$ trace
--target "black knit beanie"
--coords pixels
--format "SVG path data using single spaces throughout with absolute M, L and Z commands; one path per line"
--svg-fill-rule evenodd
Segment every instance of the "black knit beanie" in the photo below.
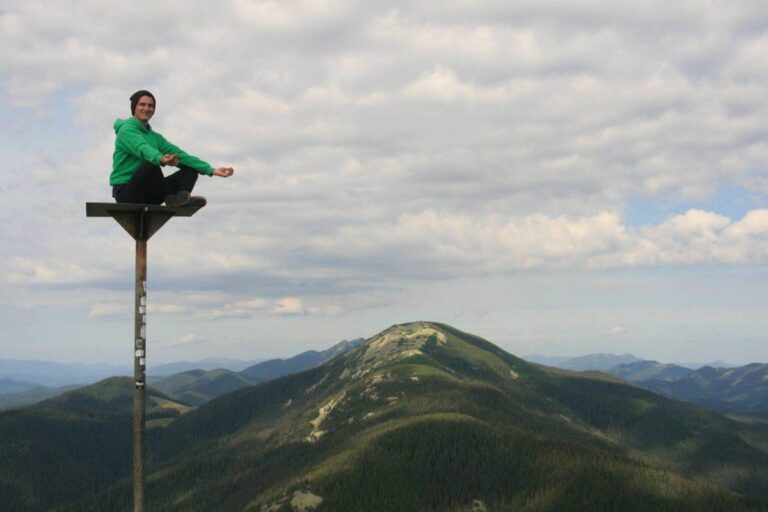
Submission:
M 131 106 L 131 114 L 134 115 L 136 106 L 140 98 L 144 96 L 148 96 L 152 98 L 156 106 L 156 100 L 153 94 L 146 90 L 139 90 L 133 94 L 130 98 Z

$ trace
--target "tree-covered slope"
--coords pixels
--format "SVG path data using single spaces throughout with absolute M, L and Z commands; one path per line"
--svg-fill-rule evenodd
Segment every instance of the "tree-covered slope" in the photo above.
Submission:
M 133 382 L 127 378 L 111 378 L 22 409 L 0 412 L 0 509 L 17 512 L 53 510 L 62 505 L 100 492 L 130 475 L 131 454 Z M 165 425 L 188 408 L 153 390 L 147 392 L 147 427 L 153 432 L 153 427 Z
M 153 383 L 152 387 L 181 402 L 194 406 L 198 406 L 212 399 L 257 383 L 239 373 L 224 369 L 217 369 L 212 371 L 198 370 L 193 370 L 176 374 Z

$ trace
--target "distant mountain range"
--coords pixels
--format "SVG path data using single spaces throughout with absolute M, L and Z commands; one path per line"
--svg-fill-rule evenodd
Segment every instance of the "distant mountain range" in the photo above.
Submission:
M 365 340 L 362 337 L 351 341 L 345 340 L 324 351 L 318 351 L 312 350 L 304 352 L 296 356 L 286 359 L 274 359 L 257 364 L 243 370 L 241 374 L 257 382 L 261 382 L 274 379 L 289 374 L 299 372 L 318 365 L 362 344 Z
M 560 357 L 549 357 L 536 354 L 523 357 L 525 360 L 536 363 L 574 371 L 584 371 L 591 370 L 604 371 L 619 365 L 633 363 L 642 360 L 630 354 L 617 355 L 604 353 L 600 353 L 568 358 Z
M 598 353 L 573 357 L 551 356 L 547 356 L 540 354 L 532 354 L 523 356 L 523 360 L 549 366 L 577 371 L 595 370 L 600 371 L 604 371 L 620 365 L 626 365 L 647 360 L 638 357 L 631 354 L 616 355 L 608 353 Z M 696 363 L 692 362 L 682 363 L 673 363 L 674 365 L 694 370 L 708 366 L 719 368 L 732 368 L 738 366 L 719 360 L 706 363 Z
M 132 366 L 124 366 L 108 364 L 69 364 L 41 361 L 1 359 L 0 364 L 0 377 L 18 382 L 24 382 L 45 387 L 58 387 L 76 384 L 85 385 L 111 376 L 132 375 L 133 371 Z
M 696 370 L 679 365 L 661 363 L 656 361 L 642 360 L 629 354 L 618 356 L 607 354 L 594 354 L 575 358 L 549 358 L 542 356 L 529 356 L 529 360 L 545 364 L 544 360 L 559 368 L 581 371 L 597 370 L 619 377 L 639 387 L 679 400 L 694 403 L 722 413 L 761 415 L 768 413 L 768 364 L 754 363 L 740 367 L 729 366 L 716 368 L 707 365 Z
M 274 359 L 262 362 L 247 361 L 225 358 L 211 358 L 195 362 L 178 362 L 160 365 L 152 369 L 149 375 L 149 382 L 155 388 L 166 392 L 187 404 L 196 406 L 216 397 L 243 387 L 315 366 L 363 342 L 362 338 L 352 341 L 345 340 L 324 351 L 311 350 L 287 359 Z M 0 360 L 0 376 L 7 375 L 36 381 L 28 382 L 7 378 L 0 379 L 0 409 L 30 405 L 51 397 L 57 396 L 98 379 L 113 376 L 109 371 L 116 371 L 115 376 L 133 374 L 131 369 L 106 364 L 78 365 L 33 361 Z M 40 382 L 53 382 L 60 383 L 59 387 L 42 386 Z
M 253 365 L 240 372 L 234 372 L 220 368 L 212 371 L 194 370 L 180 373 L 152 383 L 153 387 L 184 403 L 197 406 L 217 397 L 247 386 L 270 380 L 311 368 L 323 363 L 363 343 L 364 339 L 360 338 L 352 341 L 345 340 L 324 351 L 309 350 L 293 357 L 285 359 L 273 359 Z
M 685 366 L 641 359 L 631 354 L 618 355 L 601 353 L 569 358 L 544 356 L 536 354 L 524 357 L 528 361 L 578 372 L 601 371 L 628 381 L 638 386 L 673 398 L 698 404 L 723 413 L 762 415 L 768 413 L 763 377 L 767 380 L 765 365 L 753 364 L 738 368 L 718 360 L 717 372 L 706 366 L 695 370 Z M 150 384 L 182 403 L 198 406 L 214 398 L 241 388 L 314 367 L 362 343 L 362 338 L 351 341 L 343 341 L 324 351 L 311 350 L 290 358 L 269 360 L 256 363 L 228 358 L 211 358 L 195 362 L 179 362 L 160 365 L 150 373 Z M 47 362 L 0 360 L 0 369 L 5 368 L 5 374 L 53 382 L 81 381 L 86 376 L 94 377 L 119 368 L 113 365 L 70 365 Z M 41 386 L 35 383 L 0 377 L 0 410 L 29 405 L 80 387 L 72 384 L 59 387 Z M 741 379 L 741 374 L 752 374 L 748 380 Z
M 640 382 L 652 379 L 665 380 L 675 380 L 686 376 L 695 370 L 674 364 L 664 364 L 656 361 L 640 360 L 632 363 L 618 365 L 604 370 L 613 375 L 623 378 L 631 382 Z
M 8 378 L 0 378 L 0 395 L 7 394 L 18 393 L 30 390 L 40 386 L 33 383 L 18 381 Z
M 148 369 L 150 377 L 165 377 L 179 373 L 194 370 L 202 370 L 209 371 L 219 369 L 225 369 L 234 372 L 239 372 L 247 368 L 264 360 L 254 360 L 246 361 L 228 358 L 209 358 L 198 361 L 190 362 L 175 362 L 157 365 Z
M 738 421 L 607 378 L 529 364 L 485 340 L 443 324 L 416 322 L 392 327 L 314 368 L 234 391 L 190 409 L 166 394 L 154 391 L 150 416 L 157 419 L 148 430 L 148 510 L 204 511 L 401 511 L 520 510 L 539 512 L 555 510 L 688 511 L 765 511 L 768 503 L 768 425 Z M 130 505 L 130 380 L 112 379 L 27 408 L 0 413 L 0 501 L 9 510 L 24 512 L 53 509 L 63 512 L 126 510 Z
M 37 387 L 14 393 L 0 394 L 0 410 L 17 407 L 28 406 L 49 398 L 54 397 L 81 387 L 78 385 L 66 386 L 57 388 L 43 387 Z
M 768 412 L 768 364 L 755 363 L 737 368 L 718 368 L 706 367 L 693 371 L 674 379 L 655 378 L 638 382 L 638 386 L 676 399 L 694 403 L 725 413 L 742 413 L 751 414 Z
M 107 363 L 85 364 L 72 364 L 42 361 L 0 359 L 0 395 L 29 390 L 38 387 L 58 387 L 76 385 L 86 385 L 113 376 L 131 376 L 134 368 L 130 365 L 116 365 Z M 238 372 L 259 362 L 262 360 L 243 361 L 229 358 L 210 358 L 193 362 L 175 362 L 151 366 L 149 370 L 149 377 L 163 377 L 186 371 L 198 369 L 211 370 L 222 368 Z

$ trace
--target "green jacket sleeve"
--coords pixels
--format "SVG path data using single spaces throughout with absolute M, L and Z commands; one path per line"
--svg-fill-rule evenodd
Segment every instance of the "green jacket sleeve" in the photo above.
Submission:
M 164 155 L 148 143 L 143 133 L 136 127 L 127 124 L 118 129 L 116 140 L 116 146 L 135 157 L 149 162 L 155 165 L 159 165 L 160 158 Z
M 155 133 L 161 137 L 160 151 L 161 150 L 163 154 L 175 154 L 179 156 L 179 164 L 190 168 L 198 172 L 209 176 L 213 174 L 214 169 L 211 165 L 195 156 L 189 154 L 170 142 L 156 132 Z

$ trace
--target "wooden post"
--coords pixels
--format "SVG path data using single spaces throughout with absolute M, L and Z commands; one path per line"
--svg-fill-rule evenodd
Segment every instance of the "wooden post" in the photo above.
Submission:
M 191 216 L 202 206 L 188 207 L 171 207 L 154 205 L 101 203 L 86 203 L 86 216 L 91 217 L 113 217 L 136 241 L 135 300 L 134 359 L 133 446 L 132 482 L 133 486 L 133 512 L 145 512 L 145 421 L 146 361 L 147 349 L 146 320 L 147 242 L 152 235 L 173 216 Z
M 134 376 L 135 381 L 133 414 L 134 432 L 133 455 L 133 512 L 144 512 L 145 466 L 145 413 L 146 409 L 145 400 L 146 376 L 145 371 L 147 346 L 146 339 L 146 314 L 147 244 L 147 240 L 136 240 L 135 317 Z

